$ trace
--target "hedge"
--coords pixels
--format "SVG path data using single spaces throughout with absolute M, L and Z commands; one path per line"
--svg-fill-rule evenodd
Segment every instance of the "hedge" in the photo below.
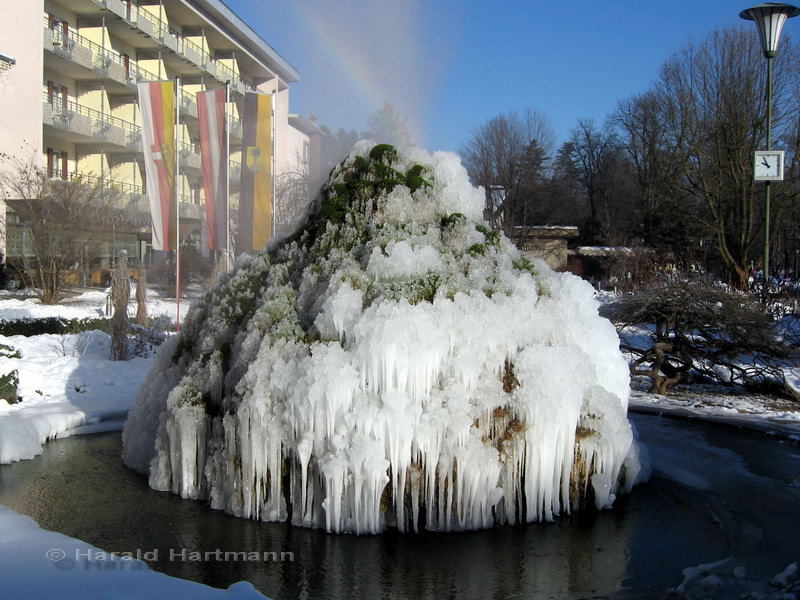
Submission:
M 12 336 L 16 335 L 31 336 L 45 334 L 73 334 L 85 331 L 100 330 L 109 333 L 111 329 L 111 320 L 107 318 L 75 318 L 69 319 L 58 317 L 48 317 L 44 318 L 26 318 L 10 320 L 0 320 L 0 336 Z

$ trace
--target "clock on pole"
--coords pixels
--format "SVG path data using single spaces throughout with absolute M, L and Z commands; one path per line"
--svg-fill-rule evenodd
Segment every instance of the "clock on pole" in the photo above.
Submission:
M 784 178 L 784 151 L 771 150 L 754 152 L 754 181 L 782 181 Z

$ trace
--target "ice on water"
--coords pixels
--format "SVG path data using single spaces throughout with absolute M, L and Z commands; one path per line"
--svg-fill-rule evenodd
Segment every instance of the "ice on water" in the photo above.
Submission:
M 482 218 L 483 190 L 472 187 L 457 155 L 419 151 L 384 162 L 369 158 L 371 145 L 361 144 L 333 176 L 327 196 L 342 192 L 355 178 L 397 177 L 421 163 L 425 186 L 383 185 L 371 197 L 352 196 L 346 214 L 317 227 L 256 257 L 245 257 L 191 311 L 180 339 L 164 348 L 125 425 L 123 454 L 127 465 L 148 473 L 151 487 L 210 502 L 211 506 L 243 517 L 280 521 L 337 532 L 378 533 L 389 527 L 450 531 L 552 519 L 589 503 L 604 509 L 635 483 L 641 464 L 627 418 L 628 372 L 613 325 L 599 316 L 591 287 L 576 276 L 552 272 L 542 261 L 527 262 L 508 240 L 488 230 Z

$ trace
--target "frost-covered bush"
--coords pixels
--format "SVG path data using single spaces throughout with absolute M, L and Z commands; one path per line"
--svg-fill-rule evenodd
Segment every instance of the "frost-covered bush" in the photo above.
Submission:
M 399 155 L 393 147 L 361 145 L 335 170 L 306 226 L 291 238 L 258 255 L 244 257 L 191 309 L 180 335 L 166 341 L 127 421 L 123 436 L 123 457 L 128 466 L 148 474 L 151 487 L 202 500 L 236 515 L 343 532 L 374 533 L 391 526 L 401 529 L 457 530 L 550 519 L 586 504 L 609 507 L 619 490 L 628 490 L 639 474 L 638 450 L 626 417 L 629 377 L 613 325 L 598 316 L 591 286 L 570 274 L 555 274 L 542 261 L 530 262 L 499 232 L 490 231 L 483 220 L 483 191 L 471 186 L 457 156 L 447 153 Z
M 698 375 L 723 384 L 741 384 L 762 390 L 782 391 L 788 347 L 780 338 L 772 317 L 756 299 L 749 295 L 732 290 L 715 282 L 701 278 L 656 285 L 618 298 L 604 307 L 604 313 L 616 323 L 623 340 L 623 348 L 634 357 L 630 366 L 631 374 L 646 376 L 651 380 L 650 393 L 667 394 L 674 385 Z M 645 339 L 629 335 L 629 329 L 647 325 L 652 333 Z
M 164 343 L 168 336 L 168 331 L 174 327 L 168 315 L 159 315 L 151 320 L 147 326 L 134 323 L 129 324 L 129 330 L 132 335 L 131 344 L 131 356 L 136 357 L 148 358 L 153 355 L 159 346 Z

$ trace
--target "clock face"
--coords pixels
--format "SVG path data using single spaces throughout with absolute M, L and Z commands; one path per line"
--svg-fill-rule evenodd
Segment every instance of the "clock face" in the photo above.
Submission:
M 783 180 L 783 175 L 784 151 L 756 151 L 754 158 L 754 181 L 778 181 Z

